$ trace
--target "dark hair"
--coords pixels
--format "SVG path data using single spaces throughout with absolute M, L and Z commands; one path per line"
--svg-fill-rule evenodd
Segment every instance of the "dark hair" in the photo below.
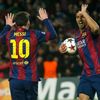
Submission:
M 20 11 L 22 12 L 18 12 L 15 16 L 14 18 L 14 22 L 16 22 L 16 25 L 19 26 L 26 26 L 26 25 L 28 21 L 29 19 L 30 21 L 30 14 L 24 11 Z

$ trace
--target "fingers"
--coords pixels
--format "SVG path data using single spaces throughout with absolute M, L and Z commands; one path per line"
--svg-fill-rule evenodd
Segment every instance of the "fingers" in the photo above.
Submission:
M 40 8 L 39 10 L 39 14 L 47 13 L 46 12 L 46 10 L 44 8 Z
M 17 23 L 15 22 L 11 24 L 13 25 L 11 26 L 13 26 Z
M 7 19 L 7 16 L 5 16 L 5 19 Z
M 82 4 L 82 8 L 81 6 L 82 9 L 87 9 L 88 5 L 89 4 Z
M 14 18 L 14 14 L 10 13 L 9 16 L 12 20 Z
M 38 16 L 36 17 L 40 20 L 42 20 L 40 16 Z
M 88 4 L 82 4 L 83 7 L 87 8 L 88 6 Z
M 46 10 L 44 8 L 40 8 L 39 11 L 39 16 L 42 17 L 42 15 L 46 14 Z
M 62 44 L 59 49 L 60 52 L 63 53 L 67 52 L 67 46 L 64 44 Z
M 8 25 L 12 26 L 16 24 L 14 21 L 13 23 L 14 15 L 15 14 L 9 13 L 5 16 L 6 24 L 7 25 Z
M 67 47 L 65 44 L 62 44 L 62 50 L 65 51 L 66 51 Z
M 13 19 L 14 18 L 14 14 L 10 13 L 8 13 L 6 17 L 5 15 L 5 19 L 9 19 L 7 18 Z
M 44 20 L 44 19 L 48 18 L 48 16 L 46 10 L 44 8 L 40 8 L 39 11 L 39 16 L 37 16 L 40 20 Z
M 46 14 L 46 9 L 44 9 L 44 13 Z
M 39 11 L 39 16 L 41 16 L 43 12 L 43 8 L 40 8 Z

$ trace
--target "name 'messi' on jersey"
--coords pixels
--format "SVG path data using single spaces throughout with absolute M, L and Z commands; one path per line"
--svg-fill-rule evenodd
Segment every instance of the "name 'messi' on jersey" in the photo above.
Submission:
M 26 36 L 26 32 L 14 32 L 14 36 Z

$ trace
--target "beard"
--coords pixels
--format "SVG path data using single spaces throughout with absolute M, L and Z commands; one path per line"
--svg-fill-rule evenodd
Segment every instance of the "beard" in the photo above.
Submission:
M 85 24 L 78 24 L 79 29 L 83 30 L 85 28 Z

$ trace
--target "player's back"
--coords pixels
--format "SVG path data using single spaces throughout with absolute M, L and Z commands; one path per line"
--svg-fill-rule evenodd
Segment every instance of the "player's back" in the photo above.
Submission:
M 8 47 L 8 49 L 10 56 L 11 65 L 10 72 L 10 76 L 11 78 L 15 78 L 23 80 L 29 80 L 34 81 L 38 80 L 38 75 L 37 71 L 36 62 L 37 46 L 37 38 L 34 31 L 27 30 L 22 28 L 18 28 L 17 30 L 11 31 L 7 34 L 6 38 Z

